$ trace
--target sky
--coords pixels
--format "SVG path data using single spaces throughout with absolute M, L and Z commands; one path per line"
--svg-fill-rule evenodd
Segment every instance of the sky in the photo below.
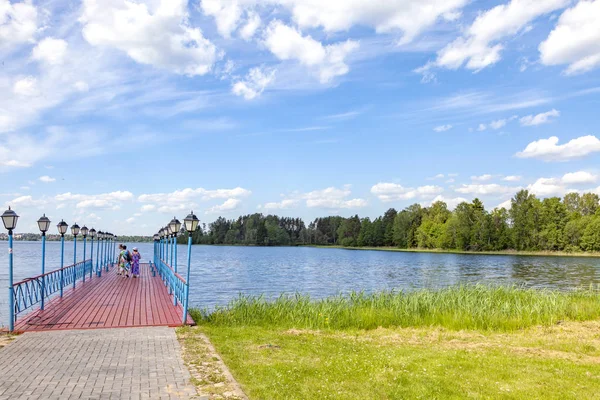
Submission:
M 510 197 L 523 188 L 541 197 L 560 196 L 572 191 L 600 193 L 600 147 L 598 115 L 600 108 L 600 0 L 514 0 L 508 1 L 428 0 L 71 0 L 21 1 L 0 0 L 0 201 L 21 215 L 17 232 L 37 232 L 36 220 L 45 212 L 55 226 L 60 220 L 120 234 L 152 234 L 175 216 L 182 220 L 192 209 L 203 222 L 257 212 L 312 218 L 329 215 L 376 217 L 392 206 L 399 210 L 415 202 L 426 206 L 441 199 L 450 207 L 479 197 L 488 209 L 510 205 Z

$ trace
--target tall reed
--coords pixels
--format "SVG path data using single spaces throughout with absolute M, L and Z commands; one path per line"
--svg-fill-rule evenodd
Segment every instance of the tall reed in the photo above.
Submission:
M 379 327 L 413 327 L 436 326 L 452 329 L 513 330 L 535 325 L 551 325 L 563 320 L 579 321 L 600 318 L 600 292 L 594 289 L 565 292 L 524 288 L 513 286 L 461 285 L 438 290 L 426 289 L 408 292 L 400 291 L 386 291 L 373 293 L 355 292 L 314 301 L 307 294 L 283 295 L 270 302 L 262 296 L 254 297 L 241 295 L 227 306 L 210 311 L 194 309 L 192 314 L 198 323 L 222 326 L 252 326 L 307 329 L 373 329 Z

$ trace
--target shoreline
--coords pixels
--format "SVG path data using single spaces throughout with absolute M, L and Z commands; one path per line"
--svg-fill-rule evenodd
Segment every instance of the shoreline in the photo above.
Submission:
M 353 247 L 334 245 L 330 246 L 316 245 L 304 246 L 302 247 L 325 248 L 323 249 L 331 248 L 347 250 L 353 250 L 384 251 L 393 252 L 416 253 L 429 253 L 448 254 L 471 255 L 511 256 L 566 257 L 575 257 L 600 258 L 600 252 L 576 252 L 570 253 L 559 251 L 521 251 L 513 250 L 491 251 L 470 251 L 456 250 L 434 249 L 422 249 L 418 248 L 408 249 L 404 249 L 392 247 Z

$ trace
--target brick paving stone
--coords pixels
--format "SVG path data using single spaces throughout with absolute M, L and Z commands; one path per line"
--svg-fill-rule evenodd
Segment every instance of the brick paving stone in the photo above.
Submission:
M 181 358 L 179 344 L 173 329 L 166 327 L 144 327 L 138 328 L 28 332 L 21 335 L 9 345 L 0 350 L 0 400 L 9 399 L 138 399 L 142 398 L 161 399 L 185 399 L 196 398 L 196 389 L 189 383 L 190 375 Z

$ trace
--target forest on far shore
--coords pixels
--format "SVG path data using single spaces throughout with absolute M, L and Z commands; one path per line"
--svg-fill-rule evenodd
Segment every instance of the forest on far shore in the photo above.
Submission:
M 594 193 L 569 193 L 562 198 L 554 197 L 540 199 L 526 190 L 520 190 L 511 200 L 511 209 L 499 208 L 487 211 L 479 199 L 458 204 L 454 210 L 449 210 L 446 203 L 439 201 L 426 208 L 416 203 L 400 211 L 391 208 L 382 215 L 372 220 L 368 217 L 362 218 L 357 215 L 349 217 L 333 216 L 318 218 L 306 225 L 302 219 L 256 213 L 232 219 L 220 217 L 210 225 L 203 224 L 193 236 L 193 244 L 217 244 L 275 246 L 300 245 L 335 245 L 351 247 L 393 247 L 405 249 L 437 249 L 471 251 L 498 251 L 511 249 L 521 251 L 564 251 L 569 252 L 600 251 L 600 197 Z M 180 244 L 188 241 L 185 234 L 179 237 Z

